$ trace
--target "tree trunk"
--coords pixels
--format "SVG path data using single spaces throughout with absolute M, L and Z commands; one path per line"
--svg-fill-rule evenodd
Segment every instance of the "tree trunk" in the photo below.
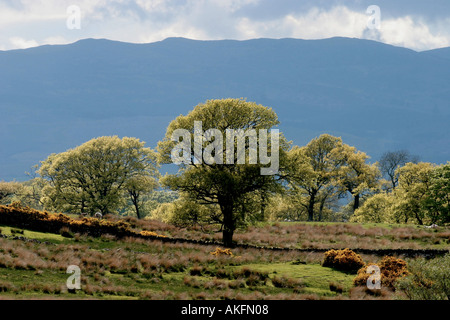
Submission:
M 232 237 L 233 239 L 234 230 L 233 230 L 229 228 L 224 227 L 223 232 L 223 243 L 225 247 L 232 248 L 233 246 L 233 242 Z
M 418 211 L 416 211 L 415 214 L 417 220 L 419 224 L 419 225 L 423 225 L 423 221 L 421 217 L 419 215 Z
M 136 209 L 136 214 L 138 219 L 141 219 L 140 214 L 139 208 L 138 201 L 134 201 L 135 211 Z
M 86 208 L 84 199 L 82 199 L 81 202 L 81 212 L 79 213 L 85 213 Z
M 353 211 L 354 214 L 355 210 L 359 208 L 360 202 L 360 194 L 356 194 L 357 195 L 354 195 Z
M 225 247 L 231 247 L 233 246 L 233 242 L 232 240 L 235 228 L 235 221 L 233 217 L 233 205 L 231 201 L 226 201 L 226 203 L 222 205 L 220 205 L 223 216 L 223 243 Z
M 139 206 L 139 193 L 131 191 L 129 191 L 129 194 L 131 198 L 131 200 L 135 208 L 136 214 L 138 219 L 141 219 L 140 215 Z
M 315 199 L 316 193 L 312 193 L 309 200 L 308 213 L 308 221 L 313 221 L 314 215 L 314 209 Z
M 325 198 L 321 200 L 320 205 L 318 219 L 318 221 L 322 221 L 322 217 L 323 209 L 325 204 L 326 198 Z

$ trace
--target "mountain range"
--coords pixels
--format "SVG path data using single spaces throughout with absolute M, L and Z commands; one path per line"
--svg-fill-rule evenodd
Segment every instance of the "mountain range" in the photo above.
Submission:
M 170 121 L 180 114 L 186 114 L 196 105 L 209 99 L 226 98 L 243 98 L 273 108 L 280 120 L 279 128 L 293 144 L 304 145 L 323 132 L 342 137 L 343 141 L 370 155 L 372 162 L 376 162 L 384 151 L 404 149 L 426 161 L 444 163 L 450 160 L 450 48 L 418 52 L 369 40 L 339 37 L 318 40 L 272 39 L 199 41 L 182 38 L 169 38 L 155 43 L 137 44 L 100 39 L 87 39 L 65 45 L 50 45 L 18 50 L 0 51 L 0 180 L 27 180 L 25 172 L 52 153 L 65 151 L 98 136 L 112 135 L 137 137 L 153 148 L 163 136 Z

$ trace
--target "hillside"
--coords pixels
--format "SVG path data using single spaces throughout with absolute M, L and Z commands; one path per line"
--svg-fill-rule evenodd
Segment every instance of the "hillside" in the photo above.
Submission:
M 384 151 L 403 148 L 420 156 L 421 160 L 442 163 L 450 159 L 450 138 L 448 126 L 450 118 L 450 52 L 447 48 L 420 53 L 372 41 L 346 38 L 334 38 L 321 40 L 275 39 L 260 39 L 244 41 L 197 41 L 180 38 L 170 38 L 163 41 L 146 44 L 134 44 L 98 39 L 86 39 L 67 45 L 44 46 L 22 50 L 0 51 L 0 107 L 2 124 L 0 128 L 0 180 L 26 180 L 24 173 L 51 153 L 64 151 L 97 136 L 113 135 L 138 137 L 153 148 L 162 137 L 169 122 L 180 113 L 186 114 L 193 106 L 210 98 L 243 97 L 274 108 L 281 121 L 280 129 L 297 145 L 304 145 L 314 137 L 325 132 L 343 137 L 344 142 L 370 154 L 375 162 Z
M 355 284 L 356 270 L 343 270 L 337 266 L 325 266 L 325 256 L 336 251 L 331 248 L 345 248 L 349 245 L 356 247 L 356 253 L 346 249 L 347 255 L 356 259 L 345 260 L 350 267 L 353 261 L 379 263 L 386 259 L 386 253 L 406 260 L 409 266 L 421 261 L 420 256 L 427 256 L 426 264 L 438 265 L 432 270 L 443 270 L 435 275 L 427 274 L 444 283 L 444 274 L 449 268 L 448 244 L 450 240 L 448 226 L 432 230 L 411 225 L 355 224 L 329 223 L 270 223 L 239 230 L 238 243 L 233 249 L 223 249 L 212 241 L 218 234 L 212 230 L 203 238 L 198 227 L 190 228 L 180 228 L 153 220 L 140 220 L 129 217 L 122 219 L 112 216 L 99 220 L 92 218 L 70 217 L 63 214 L 46 213 L 26 208 L 0 206 L 0 299 L 42 299 L 187 300 L 228 300 L 260 300 L 377 299 L 410 299 L 403 291 L 393 291 L 384 285 L 380 292 L 368 292 L 364 286 Z M 78 289 L 71 286 L 69 267 L 79 267 L 81 276 Z M 170 237 L 154 237 L 129 233 L 124 237 L 124 229 L 147 230 L 147 234 L 153 234 L 152 230 Z M 433 285 L 432 292 L 438 295 L 429 300 L 443 299 L 445 290 Z M 62 223 L 66 225 L 58 231 L 56 227 Z M 275 243 L 279 248 L 271 247 Z

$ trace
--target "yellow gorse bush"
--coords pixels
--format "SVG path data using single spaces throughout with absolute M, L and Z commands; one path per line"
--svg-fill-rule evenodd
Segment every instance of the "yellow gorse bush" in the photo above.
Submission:
M 354 278 L 353 283 L 356 286 L 366 286 L 367 280 L 371 275 L 367 271 L 368 266 L 373 265 L 378 266 L 380 270 L 381 281 L 381 285 L 388 288 L 394 289 L 396 280 L 400 278 L 409 274 L 409 272 L 407 268 L 407 264 L 404 260 L 390 256 L 386 256 L 378 263 L 369 263 L 363 267 L 359 270 L 356 277 Z
M 140 235 L 144 236 L 145 237 L 165 237 L 167 236 L 157 234 L 156 232 L 144 230 L 142 231 L 140 231 Z
M 93 236 L 99 236 L 103 234 L 109 234 L 117 236 L 141 236 L 164 237 L 154 232 L 148 231 L 135 232 L 131 228 L 130 224 L 124 221 L 112 221 L 88 217 L 84 217 L 81 219 L 74 219 L 61 213 L 52 213 L 37 210 L 27 207 L 21 207 L 19 203 L 14 203 L 9 206 L 0 205 L 0 224 L 12 226 L 43 232 L 58 233 L 64 227 L 69 228 L 72 232 L 86 234 Z
M 364 262 L 359 254 L 357 254 L 353 251 L 348 248 L 344 249 L 334 250 L 334 249 L 324 252 L 324 260 L 322 265 L 325 267 L 331 267 L 340 270 L 344 271 L 357 272 L 360 268 L 364 266 Z
M 219 247 L 217 247 L 215 251 L 209 253 L 212 255 L 216 256 L 216 257 L 225 255 L 232 256 L 233 256 L 231 249 L 227 248 L 226 249 L 222 249 Z

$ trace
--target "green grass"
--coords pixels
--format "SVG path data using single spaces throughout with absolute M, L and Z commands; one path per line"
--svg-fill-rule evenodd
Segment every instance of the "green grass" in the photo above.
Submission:
M 109 236 L 95 238 L 78 235 L 74 238 L 66 238 L 58 234 L 37 232 L 4 226 L 0 226 L 3 235 L 12 236 L 12 230 L 24 231 L 17 236 L 39 240 L 43 243 L 0 238 L 0 296 L 8 298 L 117 299 L 254 299 L 277 298 L 301 299 L 308 295 L 317 298 L 340 298 L 339 294 L 330 289 L 330 283 L 342 288 L 342 297 L 349 297 L 355 275 L 320 266 L 323 254 L 280 252 L 266 250 L 235 248 L 233 257 L 215 257 L 210 254 L 216 247 L 180 243 L 174 244 L 132 239 L 119 239 Z M 298 241 L 299 237 L 325 245 L 340 245 L 339 239 L 353 242 L 352 228 L 333 227 L 333 223 L 303 222 L 281 222 L 278 226 L 286 226 L 283 230 L 266 223 L 249 230 L 249 242 L 261 238 L 271 237 L 277 240 L 277 245 L 282 246 L 281 238 L 293 236 L 292 241 Z M 406 236 L 417 234 L 418 238 L 407 239 L 399 238 L 395 232 L 379 236 L 377 232 L 363 232 L 360 228 L 354 228 L 355 234 L 367 241 L 390 239 L 389 245 L 422 243 L 433 247 L 449 245 L 445 230 L 441 230 L 441 237 L 430 237 L 439 231 L 416 229 L 422 232 L 418 234 L 413 226 L 404 231 Z M 71 294 L 64 286 L 69 275 L 65 271 L 68 264 L 79 264 L 82 271 L 82 289 Z M 220 277 L 217 272 L 222 269 L 233 274 L 244 268 L 269 275 L 264 281 L 252 283 L 246 278 Z M 276 287 L 275 277 L 294 281 L 301 280 L 301 286 Z M 398 226 L 385 224 L 362 224 L 367 229 L 378 227 L 389 231 Z M 145 268 L 136 261 L 144 257 L 154 269 Z M 205 271 L 197 275 L 191 274 L 189 270 L 201 266 Z M 294 225 L 307 224 L 308 228 L 288 228 Z M 328 235 L 333 229 L 338 232 Z
M 254 264 L 250 264 L 232 268 L 244 268 L 246 267 L 252 270 L 268 273 L 270 279 L 271 278 L 285 276 L 290 278 L 301 279 L 304 284 L 304 292 L 317 294 L 323 296 L 332 296 L 337 294 L 334 292 L 330 291 L 330 283 L 336 283 L 341 285 L 344 290 L 344 294 L 348 292 L 352 285 L 355 275 L 342 272 L 327 267 L 323 267 L 319 264 L 295 264 L 291 263 Z
M 1 232 L 3 235 L 10 236 L 22 236 L 29 239 L 34 239 L 42 241 L 48 241 L 53 242 L 51 241 L 60 242 L 65 241 L 69 239 L 58 234 L 50 233 L 38 232 L 24 229 L 20 229 L 12 227 L 4 226 L 0 226 Z M 24 233 L 18 233 L 14 234 L 11 230 L 16 230 Z
M 82 272 L 82 289 L 71 294 L 64 286 L 69 275 L 65 271 L 65 263 L 54 269 L 44 268 L 34 268 L 0 267 L 0 296 L 11 299 L 51 298 L 66 299 L 178 299 L 222 299 L 229 294 L 233 300 L 238 294 L 242 297 L 259 298 L 284 294 L 290 295 L 295 294 L 292 288 L 276 288 L 270 281 L 275 276 L 285 276 L 304 280 L 304 286 L 298 294 L 313 294 L 330 297 L 337 294 L 329 290 L 329 282 L 341 283 L 347 292 L 350 286 L 353 276 L 320 266 L 319 264 L 297 265 L 287 262 L 270 263 L 259 262 L 260 256 L 254 256 L 255 263 L 241 263 L 234 258 L 217 259 L 210 256 L 211 248 L 195 247 L 173 247 L 152 242 L 123 242 L 119 240 L 83 237 L 76 241 L 68 241 L 57 234 L 34 233 L 24 230 L 24 236 L 42 239 L 60 239 L 59 245 L 45 244 L 27 244 L 19 240 L 2 240 L 10 242 L 15 250 L 26 250 L 36 252 L 45 248 L 57 254 L 63 250 L 71 248 L 74 243 L 78 246 L 83 246 L 84 256 L 96 252 L 102 252 L 105 258 L 109 258 L 109 252 L 126 252 L 132 261 L 140 254 L 155 256 L 165 255 L 170 257 L 181 252 L 188 254 L 196 254 L 200 249 L 204 250 L 201 254 L 211 258 L 210 262 L 200 264 L 211 271 L 220 268 L 235 270 L 243 268 L 269 273 L 269 280 L 255 285 L 246 285 L 234 289 L 227 285 L 235 280 L 218 278 L 212 273 L 192 277 L 188 272 L 196 262 L 189 262 L 183 271 L 165 271 L 157 270 L 152 274 L 145 274 L 140 270 L 133 272 L 114 271 L 107 267 L 89 268 L 80 264 Z M 2 227 L 2 233 L 11 233 L 8 227 Z M 193 284 L 186 284 L 186 277 L 192 280 Z M 14 257 L 18 251 L 13 251 L 10 256 Z M 5 249 L 2 254 L 7 254 L 9 250 Z M 2 292 L 2 286 L 9 288 Z M 244 283 L 246 279 L 239 279 Z

